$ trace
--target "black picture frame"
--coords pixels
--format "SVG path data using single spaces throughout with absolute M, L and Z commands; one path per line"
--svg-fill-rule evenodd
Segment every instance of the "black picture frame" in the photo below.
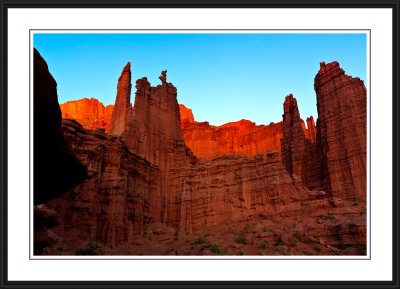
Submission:
M 275 1 L 269 0 L 260 1 L 256 0 L 246 1 L 242 0 L 226 1 L 222 0 L 210 1 L 188 0 L 152 0 L 148 1 L 142 0 L 93 0 L 50 1 L 42 0 L 21 1 L 15 0 L 0 0 L 1 18 L 1 72 L 0 85 L 2 93 L 0 99 L 0 173 L 1 192 L 0 197 L 1 212 L 0 217 L 0 288 L 400 288 L 399 274 L 400 270 L 399 263 L 399 215 L 400 208 L 399 195 L 399 147 L 400 116 L 399 73 L 399 54 L 400 0 L 395 0 L 355 0 L 349 1 L 288 0 Z M 8 198 L 7 173 L 8 164 L 14 160 L 8 159 L 8 89 L 7 85 L 8 57 L 8 11 L 12 8 L 24 8 L 33 9 L 38 7 L 43 8 L 163 8 L 292 8 L 388 8 L 392 10 L 393 20 L 393 32 L 392 36 L 393 50 L 393 94 L 392 98 L 393 148 L 393 187 L 392 198 L 393 221 L 392 234 L 393 238 L 392 281 L 253 281 L 116 281 L 9 281 L 8 276 Z

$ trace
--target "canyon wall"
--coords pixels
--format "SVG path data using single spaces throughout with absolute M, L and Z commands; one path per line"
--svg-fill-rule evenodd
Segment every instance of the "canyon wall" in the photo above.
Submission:
M 79 159 L 88 167 L 88 174 L 85 180 L 68 192 L 62 198 L 50 201 L 47 206 L 57 212 L 60 217 L 60 226 L 53 230 L 62 235 L 66 232 L 82 240 L 97 240 L 104 244 L 114 245 L 129 242 L 137 236 L 143 234 L 143 225 L 153 221 L 149 209 L 151 195 L 157 194 L 159 187 L 158 181 L 160 172 L 147 161 L 130 152 L 124 142 L 119 138 L 107 135 L 100 132 L 85 129 L 78 123 L 72 120 L 63 120 L 63 128 L 65 137 L 72 146 Z
M 104 129 L 107 134 L 109 131 L 109 125 L 113 109 L 113 105 L 109 105 L 105 106 L 95 98 L 84 98 L 79 100 L 69 101 L 60 105 L 61 110 L 62 114 L 62 118 L 74 119 L 83 125 L 85 128 L 94 130 L 97 129 Z
M 257 125 L 253 122 L 246 120 L 241 120 L 236 122 L 232 122 L 219 126 L 215 126 L 211 125 L 207 122 L 196 122 L 192 110 L 179 103 L 181 133 L 185 143 L 191 150 L 196 157 L 202 159 L 211 159 L 231 154 L 238 154 L 252 158 L 256 155 L 274 151 L 280 153 L 280 140 L 282 136 L 282 123 L 271 123 L 268 125 Z M 94 99 L 81 99 L 83 100 L 68 101 L 60 106 L 63 113 L 63 118 L 69 118 L 77 120 L 84 128 L 91 129 L 104 129 L 107 134 L 110 130 L 110 120 L 114 105 L 107 105 L 105 108 L 101 103 Z M 122 115 L 131 110 L 127 104 L 122 102 L 122 105 L 117 105 L 124 111 Z M 128 123 L 127 118 L 121 123 Z M 305 133 L 309 130 L 304 127 Z M 119 135 L 123 134 L 121 129 Z M 308 138 L 309 133 L 305 134 Z
M 62 198 L 51 202 L 47 205 L 64 216 L 57 232 L 61 234 L 68 232 L 83 239 L 94 239 L 109 244 L 119 244 L 130 241 L 134 235 L 140 236 L 145 222 L 161 222 L 177 228 L 188 233 L 197 232 L 219 223 L 257 215 L 261 213 L 268 215 L 281 214 L 304 214 L 312 208 L 329 206 L 327 201 L 318 197 L 317 192 L 308 190 L 299 179 L 293 179 L 286 171 L 282 163 L 278 152 L 266 152 L 250 159 L 246 156 L 232 155 L 209 160 L 200 161 L 193 156 L 189 148 L 185 145 L 180 129 L 180 110 L 178 105 L 176 88 L 166 80 L 166 70 L 160 76 L 161 84 L 153 88 L 145 77 L 136 82 L 136 92 L 134 109 L 127 116 L 124 110 L 119 110 L 118 106 L 128 107 L 130 99 L 124 97 L 124 101 L 118 101 L 119 91 L 114 111 L 122 111 L 121 115 L 115 114 L 114 123 L 127 122 L 121 136 L 107 135 L 97 131 L 86 130 L 74 120 L 65 120 L 63 128 L 68 141 L 72 144 L 74 151 L 88 168 L 89 174 L 85 181 L 75 187 Z M 126 86 L 119 85 L 118 89 L 126 90 Z M 255 127 L 253 123 L 244 122 L 251 127 Z M 121 75 L 128 74 L 125 67 Z
M 215 126 L 211 125 L 207 122 L 185 122 L 181 123 L 181 128 L 183 137 L 186 144 L 193 152 L 196 157 L 203 159 L 211 159 L 224 156 L 230 154 L 238 154 L 252 158 L 259 154 L 264 155 L 269 152 L 276 152 L 280 153 L 280 140 L 282 136 L 282 123 L 263 125 L 257 125 L 253 122 L 246 120 L 241 120 L 236 122 L 232 122 L 219 126 Z
M 365 193 L 358 186 L 366 176 L 363 156 L 363 147 L 355 148 L 363 141 L 362 115 L 361 101 L 359 82 L 339 73 L 331 73 L 333 68 L 322 66 L 316 78 L 316 90 L 320 117 L 315 125 L 312 118 L 307 119 L 307 129 L 299 113 L 296 100 L 292 95 L 286 96 L 282 123 L 259 126 L 245 120 L 217 127 L 195 122 L 192 111 L 177 104 L 177 89 L 167 81 L 167 72 L 163 71 L 160 76 L 161 84 L 154 87 L 144 77 L 136 81 L 135 103 L 132 110 L 130 95 L 131 72 L 129 63 L 124 68 L 118 81 L 116 99 L 110 122 L 110 133 L 85 129 L 76 121 L 64 119 L 62 128 L 67 142 L 72 146 L 73 152 L 87 168 L 88 174 L 85 179 L 58 199 L 50 201 L 46 204 L 61 216 L 61 222 L 54 231 L 61 236 L 86 240 L 98 240 L 105 244 L 117 245 L 132 242 L 134 238 L 143 234 L 145 223 L 160 222 L 188 233 L 198 233 L 208 227 L 225 222 L 261 215 L 305 215 L 316 209 L 327 208 L 332 205 L 326 197 L 347 198 L 357 196 L 365 201 Z M 341 98 L 349 98 L 342 107 L 334 101 L 331 108 L 324 110 L 322 106 L 331 101 L 333 90 L 338 90 Z M 350 125 L 350 116 L 360 111 L 354 125 Z M 194 148 L 204 158 L 196 158 L 189 146 Z M 342 85 L 349 87 L 350 95 L 341 90 Z M 47 83 L 34 83 L 46 90 Z

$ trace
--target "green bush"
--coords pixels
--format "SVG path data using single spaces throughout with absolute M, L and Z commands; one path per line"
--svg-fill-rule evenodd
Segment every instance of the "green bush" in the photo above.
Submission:
M 267 249 L 269 246 L 268 242 L 267 242 L 263 240 L 263 242 L 262 240 L 259 244 L 259 248 L 263 249 Z
M 295 240 L 290 241 L 289 245 L 288 243 L 289 247 L 296 247 L 297 245 L 297 239 L 293 239 Z
M 292 235 L 295 239 L 300 240 L 301 238 L 301 233 L 298 231 L 294 232 Z
M 200 236 L 196 239 L 195 244 L 203 244 L 207 242 L 207 238 L 204 236 Z
M 220 255 L 222 252 L 222 251 L 218 244 L 210 244 L 209 248 L 212 253 L 216 255 Z
M 76 255 L 97 255 L 97 251 L 96 250 L 98 246 L 96 242 L 94 241 L 89 241 L 86 245 L 80 246 L 76 251 Z
M 243 244 L 247 245 L 248 243 L 248 241 L 245 234 L 240 234 L 242 235 L 237 236 L 235 240 L 236 243 Z

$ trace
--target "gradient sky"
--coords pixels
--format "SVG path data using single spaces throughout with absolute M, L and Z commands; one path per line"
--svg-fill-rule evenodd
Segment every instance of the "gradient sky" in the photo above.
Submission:
M 192 108 L 196 121 L 208 121 L 212 124 L 217 125 L 246 118 L 260 124 L 282 121 L 284 97 L 291 93 L 297 98 L 301 116 L 304 119 L 310 115 L 317 116 L 314 78 L 318 71 L 320 62 L 338 61 L 348 75 L 366 80 L 366 51 L 367 39 L 365 33 L 353 34 L 219 34 L 179 34 L 54 34 L 34 33 L 34 46 L 47 62 L 51 73 L 58 83 L 58 93 L 59 103 L 77 99 L 95 97 L 106 105 L 114 103 L 118 78 L 124 66 L 130 60 L 132 72 L 132 103 L 134 103 L 135 81 L 145 75 L 153 86 L 160 84 L 159 77 L 161 70 L 168 69 L 167 81 L 174 84 L 178 91 L 178 102 Z

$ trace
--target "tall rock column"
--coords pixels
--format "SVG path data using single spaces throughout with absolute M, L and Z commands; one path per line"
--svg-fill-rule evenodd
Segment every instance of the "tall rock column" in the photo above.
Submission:
M 109 135 L 121 136 L 125 130 L 128 123 L 132 108 L 130 100 L 131 96 L 131 76 L 130 61 L 124 68 L 118 80 L 117 91 L 116 99 L 111 118 L 110 122 L 109 131 Z
M 150 203 L 149 207 L 153 216 L 156 221 L 166 222 L 172 212 L 170 212 L 178 209 L 169 203 L 173 202 L 172 192 L 167 190 L 170 179 L 169 172 L 171 168 L 178 167 L 183 167 L 191 162 L 192 158 L 192 154 L 185 144 L 182 137 L 180 129 L 180 117 L 179 106 L 177 102 L 177 90 L 172 84 L 167 82 L 166 73 L 165 69 L 160 77 L 162 84 L 153 88 L 145 77 L 136 81 L 136 91 L 134 108 L 131 115 L 131 119 L 123 135 L 123 139 L 131 151 L 150 162 L 153 166 L 157 166 L 160 170 L 159 193 L 149 196 Z
M 285 167 L 290 176 L 294 174 L 299 177 L 303 177 L 303 161 L 305 146 L 305 137 L 303 127 L 304 122 L 301 120 L 296 100 L 291 93 L 290 95 L 286 96 L 284 104 L 283 125 L 283 135 L 281 139 L 281 144 L 282 160 Z
M 321 145 L 326 162 L 331 187 L 333 195 L 348 199 L 366 200 L 366 151 L 367 147 L 366 136 L 366 123 L 367 119 L 366 110 L 367 105 L 366 100 L 366 89 L 362 80 L 346 75 L 343 69 L 340 68 L 339 63 L 335 61 L 327 64 L 321 62 L 319 71 L 315 78 L 314 86 L 317 96 L 318 122 L 320 131 Z

